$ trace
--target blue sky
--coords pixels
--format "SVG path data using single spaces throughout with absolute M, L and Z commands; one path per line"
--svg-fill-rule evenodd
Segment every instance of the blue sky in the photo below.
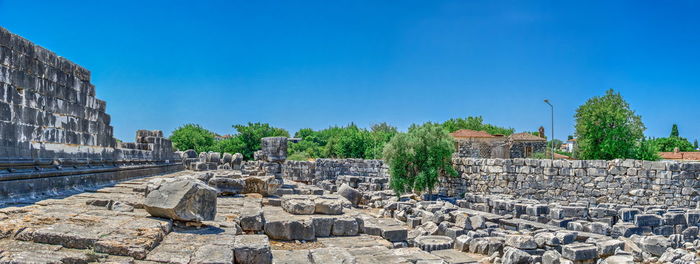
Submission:
M 549 134 L 549 107 L 542 102 L 547 97 L 555 104 L 555 132 L 558 139 L 573 133 L 575 109 L 589 98 L 611 88 L 620 91 L 645 122 L 648 136 L 668 136 L 672 123 L 679 123 L 681 136 L 700 139 L 699 103 L 700 97 L 700 1 L 690 1 L 448 1 L 42 1 L 0 0 L 0 25 L 91 70 L 98 98 L 105 100 L 117 138 L 131 141 L 137 129 L 162 129 L 168 134 L 183 123 L 198 123 L 220 134 L 233 133 L 231 125 L 248 122 L 267 122 L 294 132 L 303 127 L 320 128 L 354 122 L 362 126 L 385 121 L 404 129 L 411 124 L 480 114 L 492 124 L 531 131 L 544 124 Z

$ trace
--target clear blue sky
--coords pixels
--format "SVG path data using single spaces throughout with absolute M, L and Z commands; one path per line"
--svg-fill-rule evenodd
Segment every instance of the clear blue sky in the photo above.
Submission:
M 672 123 L 679 123 L 681 135 L 691 139 L 700 138 L 700 1 L 421 1 L 46 1 L 0 0 L 0 25 L 91 70 L 98 98 L 105 100 L 118 139 L 132 140 L 137 129 L 162 129 L 168 134 L 183 123 L 198 123 L 220 134 L 233 133 L 232 124 L 265 121 L 293 132 L 302 127 L 320 128 L 354 122 L 361 126 L 385 121 L 404 129 L 411 124 L 480 114 L 492 124 L 533 131 L 544 124 L 549 134 L 549 108 L 542 101 L 548 97 L 555 105 L 555 137 L 564 138 L 573 132 L 574 110 L 588 98 L 611 88 L 620 91 L 646 123 L 648 136 L 668 136 Z

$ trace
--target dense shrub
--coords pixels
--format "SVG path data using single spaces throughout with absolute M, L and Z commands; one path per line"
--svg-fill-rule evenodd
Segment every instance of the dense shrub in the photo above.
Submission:
M 431 193 L 439 178 L 443 176 L 456 176 L 457 173 L 452 166 L 451 159 L 453 152 L 455 151 L 453 139 L 441 125 L 431 123 L 427 123 L 421 126 L 412 126 L 407 133 L 401 133 L 394 136 L 384 148 L 383 153 L 383 157 L 385 161 L 389 166 L 390 174 L 390 186 L 398 194 L 415 191 L 418 192 L 427 191 Z

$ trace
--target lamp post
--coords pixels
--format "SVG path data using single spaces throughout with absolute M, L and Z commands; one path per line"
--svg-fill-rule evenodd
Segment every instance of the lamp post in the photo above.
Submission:
M 553 161 L 554 157 L 554 117 L 554 113 L 553 106 L 549 100 L 545 98 L 544 102 L 550 106 L 551 110 L 551 137 L 550 141 L 552 146 L 551 147 L 551 158 Z

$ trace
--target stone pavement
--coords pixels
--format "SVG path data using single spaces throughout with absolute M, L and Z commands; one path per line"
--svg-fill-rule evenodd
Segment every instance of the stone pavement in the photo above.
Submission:
M 0 263 L 246 263 L 265 263 L 272 259 L 273 263 L 417 263 L 440 263 L 443 259 L 451 263 L 477 263 L 475 259 L 460 251 L 428 253 L 417 248 L 396 248 L 390 240 L 406 240 L 389 233 L 396 229 L 390 219 L 382 221 L 367 221 L 368 230 L 386 228 L 388 233 L 382 238 L 382 231 L 373 231 L 376 235 L 363 234 L 362 219 L 374 218 L 369 211 L 346 207 L 342 215 L 295 215 L 287 213 L 274 201 L 280 198 L 264 198 L 254 195 L 218 197 L 215 221 L 205 221 L 200 224 L 180 222 L 150 216 L 143 208 L 146 182 L 154 178 L 188 175 L 192 171 L 185 171 L 159 176 L 130 180 L 97 190 L 54 199 L 48 199 L 33 203 L 0 208 Z M 287 240 L 279 242 L 291 245 L 292 250 L 272 248 L 270 242 L 272 238 Z M 316 228 L 307 229 L 308 234 L 297 228 L 304 222 Z M 312 249 L 302 247 L 306 243 L 315 245 Z M 272 235 L 284 234 L 289 237 L 273 237 Z M 302 241 L 305 236 L 311 239 Z

